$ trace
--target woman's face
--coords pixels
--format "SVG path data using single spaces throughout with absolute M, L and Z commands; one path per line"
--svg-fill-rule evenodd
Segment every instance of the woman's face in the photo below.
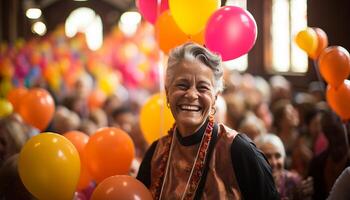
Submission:
M 265 155 L 269 162 L 271 166 L 272 170 L 273 173 L 280 172 L 283 170 L 284 166 L 284 158 L 282 155 L 282 154 L 276 146 L 270 143 L 266 143 L 260 147 L 261 150 Z
M 285 119 L 286 119 L 288 124 L 290 125 L 288 126 L 297 127 L 299 124 L 299 116 L 297 111 L 291 104 L 287 104 L 285 108 Z
M 179 130 L 183 134 L 189 134 L 195 132 L 205 121 L 211 109 L 215 105 L 216 95 L 214 89 L 214 74 L 210 68 L 198 61 L 191 62 L 187 61 L 183 61 L 172 69 L 172 76 L 166 85 L 167 100 L 170 105 L 170 108 L 175 119 Z

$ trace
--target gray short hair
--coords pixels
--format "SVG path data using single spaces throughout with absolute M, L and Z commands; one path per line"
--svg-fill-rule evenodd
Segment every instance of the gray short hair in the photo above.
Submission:
M 287 156 L 286 155 L 285 149 L 283 143 L 279 137 L 277 135 L 273 134 L 263 134 L 256 137 L 254 141 L 257 147 L 260 148 L 264 145 L 267 144 L 271 144 L 275 146 L 278 150 L 281 155 L 282 155 L 283 159 Z
M 172 76 L 173 73 L 171 73 L 172 69 L 178 64 L 183 61 L 190 61 L 192 62 L 196 60 L 202 63 L 207 66 L 213 71 L 214 75 L 214 86 L 215 92 L 221 92 L 223 89 L 223 72 L 222 61 L 220 56 L 211 52 L 204 47 L 194 43 L 187 43 L 173 49 L 169 54 L 168 65 L 166 73 L 166 78 L 165 82 L 166 86 Z

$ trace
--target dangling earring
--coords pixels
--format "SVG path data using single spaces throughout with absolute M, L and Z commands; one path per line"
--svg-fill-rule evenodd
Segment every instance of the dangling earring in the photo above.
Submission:
M 214 116 L 216 113 L 216 108 L 214 106 L 211 110 L 210 115 Z
M 214 106 L 211 110 L 210 114 L 209 115 L 209 120 L 212 120 L 213 121 L 215 117 L 216 112 L 216 108 Z
M 168 101 L 166 104 L 169 109 L 170 107 L 170 105 Z

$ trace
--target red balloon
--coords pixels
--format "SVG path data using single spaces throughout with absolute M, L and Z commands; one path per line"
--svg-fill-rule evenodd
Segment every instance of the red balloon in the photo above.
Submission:
M 209 49 L 220 54 L 223 60 L 224 61 L 231 60 L 239 57 L 245 54 L 252 48 L 255 43 L 257 36 L 257 26 L 255 21 L 252 15 L 246 10 L 239 7 L 233 6 L 224 6 L 213 13 L 213 14 L 209 19 L 206 26 L 205 35 L 205 43 L 208 49 Z
M 328 84 L 332 85 L 333 87 L 337 87 L 343 83 L 344 79 L 345 79 L 349 76 L 350 72 L 350 59 L 348 51 L 344 48 L 339 46 L 332 46 L 327 48 L 323 51 L 322 52 L 319 58 L 319 63 L 318 61 L 320 72 L 321 74 Z
M 82 132 L 78 131 L 69 131 L 63 134 L 63 136 L 67 138 L 75 147 L 77 150 L 79 154 L 81 163 L 80 168 L 80 174 L 79 181 L 77 187 L 78 190 L 83 190 L 81 189 L 87 188 L 92 180 L 92 178 L 88 170 L 87 165 L 86 155 L 84 153 L 84 149 L 89 140 L 89 136 L 86 134 Z
M 25 122 L 37 128 L 42 131 L 46 128 L 52 119 L 55 111 L 55 104 L 53 99 L 49 92 L 48 92 L 44 89 L 39 88 L 35 88 L 35 89 L 28 90 L 30 91 L 24 95 L 19 104 L 19 110 L 18 112 L 21 116 Z
M 349 104 L 350 100 L 350 81 L 348 80 L 344 80 L 342 84 L 337 88 L 334 87 L 330 85 L 328 85 L 326 95 L 327 101 L 330 106 L 335 113 L 343 120 L 349 120 L 350 118 L 350 108 Z
M 97 187 L 94 191 L 92 195 L 91 200 L 153 200 L 152 196 L 149 190 L 139 181 L 132 177 L 124 175 L 120 175 L 118 176 L 112 176 L 102 181 Z
M 23 87 L 18 87 L 20 88 L 15 88 L 9 91 L 9 94 L 8 92 L 7 97 L 8 101 L 10 101 L 13 107 L 15 112 L 18 112 L 19 110 L 19 105 L 20 101 L 28 91 L 27 89 Z
M 160 0 L 160 4 L 159 6 L 158 3 L 159 0 L 137 0 L 136 3 L 136 5 L 138 9 L 144 18 L 148 21 L 153 24 L 155 24 L 156 21 L 158 16 L 163 12 L 169 9 L 168 0 Z
M 118 128 L 113 128 L 107 127 L 100 129 L 90 137 L 89 141 L 86 146 L 85 149 L 89 171 L 93 178 L 98 182 L 100 182 L 104 179 L 110 176 L 127 174 L 129 172 L 132 161 L 134 157 L 135 151 L 133 142 L 129 135 L 120 129 Z

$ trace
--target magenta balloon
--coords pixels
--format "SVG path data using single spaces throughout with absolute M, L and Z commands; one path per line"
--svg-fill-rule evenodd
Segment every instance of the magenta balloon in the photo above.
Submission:
M 216 11 L 209 19 L 205 31 L 205 44 L 207 48 L 215 52 L 219 53 L 222 57 L 223 61 L 231 60 L 239 57 L 247 53 L 253 46 L 256 40 L 257 36 L 257 26 L 255 21 L 252 15 L 246 10 L 239 7 L 233 6 L 224 6 Z
M 150 23 L 155 24 L 156 21 L 158 16 L 164 11 L 169 9 L 168 0 L 137 0 L 136 3 L 137 6 L 140 12 L 144 18 L 145 19 L 150 22 Z M 158 12 L 158 1 L 160 1 L 160 9 Z

